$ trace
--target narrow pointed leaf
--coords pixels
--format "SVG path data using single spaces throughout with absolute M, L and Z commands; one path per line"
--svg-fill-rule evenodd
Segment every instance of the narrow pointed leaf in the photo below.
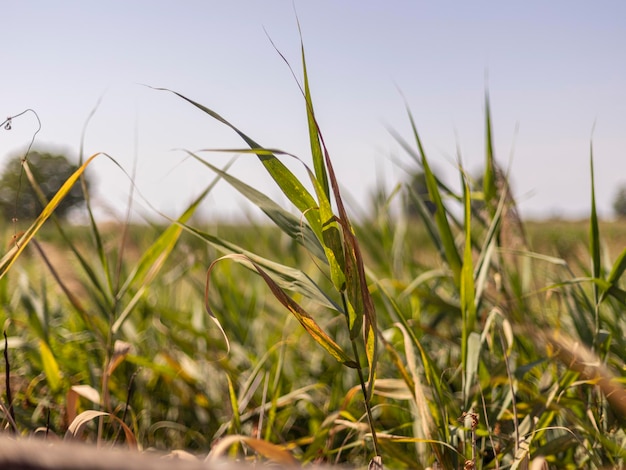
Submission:
M 465 178 L 463 179 L 464 191 L 465 235 L 463 266 L 461 272 L 461 283 L 460 288 L 462 319 L 462 358 L 463 370 L 467 370 L 468 339 L 474 328 L 476 314 L 475 299 L 475 294 L 474 273 L 472 255 L 471 224 L 471 200 L 469 187 Z M 465 396 L 466 401 L 469 398 Z
M 308 81 L 301 31 L 298 23 L 300 33 L 304 81 L 304 89 L 298 84 L 305 100 L 309 133 L 309 137 L 315 174 L 313 175 L 309 172 L 317 196 L 323 233 L 322 232 L 320 240 L 324 246 L 330 267 L 330 274 L 333 284 L 338 291 L 343 292 L 346 287 L 345 283 L 344 270 L 343 242 L 341 238 L 341 231 L 332 210 L 330 200 L 330 193 L 328 185 L 328 174 L 331 170 L 327 153 L 319 127 L 314 114 Z M 295 78 L 295 74 L 291 66 L 282 53 L 274 46 L 277 52 L 281 57 Z M 333 193 L 336 201 L 338 194 L 333 187 Z
M 601 265 L 599 228 L 596 208 L 595 187 L 593 156 L 593 149 L 591 146 L 590 153 L 590 163 L 591 185 L 591 205 L 590 228 L 590 249 L 592 256 L 592 273 L 594 278 L 601 278 Z M 594 284 L 594 300 L 597 306 L 599 299 L 599 295 L 597 287 Z
M 311 96 L 305 58 L 304 46 L 301 40 L 301 47 L 302 63 L 304 82 L 304 90 L 306 105 L 310 144 L 313 163 L 316 177 L 322 188 L 326 199 L 330 199 L 330 193 L 326 168 L 324 162 L 322 149 L 318 133 L 318 128 L 314 113 L 313 104 Z
M 460 282 L 462 262 L 454 242 L 454 237 L 449 223 L 447 217 L 447 211 L 443 203 L 442 199 L 436 179 L 430 167 L 420 138 L 411 113 L 408 111 L 413 132 L 422 160 L 421 160 L 426 179 L 427 186 L 430 198 L 435 206 L 435 220 L 439 231 L 439 235 L 446 256 L 446 260 L 452 272 L 455 283 L 458 286 Z
M 248 185 L 242 181 L 225 171 L 221 170 L 192 152 L 186 152 L 190 155 L 219 175 L 241 194 L 266 214 L 281 230 L 306 248 L 311 253 L 320 259 L 326 261 L 326 257 L 323 249 L 318 239 L 310 227 L 264 194 Z
M 338 221 L 341 227 L 343 239 L 345 268 L 346 275 L 351 270 L 356 276 L 359 288 L 348 301 L 355 307 L 355 315 L 362 316 L 364 345 L 369 368 L 369 372 L 366 401 L 369 401 L 375 382 L 377 359 L 377 320 L 373 300 L 367 284 L 364 263 L 359 244 L 355 235 L 342 199 L 338 183 L 330 157 L 318 127 L 318 133 L 323 148 L 325 161 L 332 190 L 339 214 Z M 362 312 L 356 310 L 362 306 Z M 360 319 L 355 318 L 356 325 Z M 347 265 L 354 262 L 352 267 Z
M 619 281 L 623 274 L 626 269 L 626 249 L 624 249 L 615 262 L 609 275 L 608 279 L 609 283 L 614 284 Z
M 487 92 L 485 95 L 485 112 L 486 144 L 486 150 L 485 169 L 483 179 L 483 184 L 484 202 L 492 217 L 495 211 L 495 200 L 497 196 L 497 182 L 496 167 L 494 153 L 491 114 L 489 98 Z
M 285 195 L 307 218 L 314 228 L 319 226 L 319 220 L 316 221 L 315 211 L 310 211 L 318 206 L 314 199 L 298 179 L 276 156 L 271 153 L 260 153 L 256 154 L 270 175 L 279 186 Z M 251 148 L 258 149 L 263 147 L 260 145 L 214 111 L 192 100 L 177 92 L 163 88 L 155 88 L 158 90 L 168 91 L 178 96 L 184 100 L 195 106 L 213 118 L 229 127 L 239 135 Z
M 219 174 L 207 187 L 190 205 L 178 219 L 176 222 L 169 226 L 149 248 L 144 253 L 118 294 L 120 298 L 123 294 L 130 289 L 135 289 L 135 294 L 124 310 L 115 321 L 112 327 L 112 332 L 116 333 L 128 317 L 143 294 L 148 285 L 158 273 L 173 250 L 183 230 L 183 224 L 191 218 L 202 201 L 214 186 L 220 178 Z
M 59 390 L 62 384 L 62 379 L 59 366 L 48 344 L 43 339 L 39 339 L 39 348 L 43 365 L 44 372 L 48 383 L 52 391 L 55 392 Z
M 621 295 L 621 289 L 619 289 L 618 284 L 626 268 L 626 249 L 624 249 L 613 265 L 608 277 L 607 280 L 610 286 L 607 289 L 603 290 L 599 302 L 602 303 L 608 294 L 612 295 L 624 303 L 623 297 Z
M 232 412 L 233 414 L 232 423 L 234 433 L 241 433 L 241 420 L 240 416 L 239 405 L 236 393 L 231 379 L 229 375 L 226 376 L 228 382 L 229 396 Z

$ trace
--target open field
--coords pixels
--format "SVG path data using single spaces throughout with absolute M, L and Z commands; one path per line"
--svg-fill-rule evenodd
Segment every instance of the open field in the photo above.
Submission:
M 301 462 L 365 462 L 370 446 L 355 374 L 323 351 L 275 298 L 261 277 L 227 261 L 221 262 L 211 276 L 210 304 L 231 342 L 229 353 L 217 326 L 210 321 L 203 305 L 206 270 L 222 251 L 188 233 L 183 233 L 171 255 L 151 281 L 122 295 L 118 305 L 85 272 L 72 250 L 82 253 L 93 268 L 98 282 L 105 282 L 90 227 L 66 227 L 71 248 L 61 239 L 55 226 L 49 223 L 1 283 L 2 319 L 8 337 L 12 395 L 16 425 L 20 433 L 48 432 L 63 435 L 76 415 L 87 410 L 103 410 L 128 424 L 127 437 L 110 417 L 99 427 L 96 418 L 82 430 L 85 438 L 167 450 L 184 449 L 205 455 L 218 438 L 231 434 L 260 437 L 294 453 Z M 378 277 L 370 283 L 386 350 L 380 352 L 377 384 L 372 403 L 381 446 L 388 465 L 414 467 L 429 452 L 424 429 L 415 426 L 419 413 L 441 406 L 451 445 L 462 450 L 466 431 L 456 419 L 462 415 L 462 374 L 459 368 L 461 331 L 458 299 L 447 292 L 445 268 L 421 220 L 408 223 L 399 258 L 394 252 L 394 227 L 382 221 L 356 227 L 368 269 Z M 605 434 L 613 439 L 623 433 L 593 380 L 567 370 L 546 340 L 526 341 L 527 330 L 546 326 L 571 334 L 574 318 L 568 317 L 565 302 L 582 300 L 576 296 L 569 299 L 566 286 L 547 291 L 525 293 L 516 300 L 533 306 L 526 320 L 513 310 L 499 321 L 510 328 L 511 378 L 503 367 L 497 331 L 493 324 L 477 371 L 475 396 L 469 404 L 481 415 L 478 438 L 480 454 L 489 454 L 492 441 L 503 454 L 511 453 L 514 428 L 509 387 L 517 388 L 518 427 L 529 416 L 546 419 L 545 439 L 536 440 L 536 452 L 557 462 L 561 455 L 584 453 L 584 413 L 570 415 L 570 406 L 589 407 L 585 393 L 602 406 L 603 422 L 611 423 Z M 533 260 L 536 289 L 589 274 L 589 222 L 542 221 L 525 224 L 529 244 L 535 252 L 562 259 L 573 271 L 569 274 L 553 261 Z M 326 290 L 331 284 L 309 253 L 274 226 L 214 226 L 201 229 L 281 264 L 298 267 Z M 107 226 L 99 233 L 111 274 L 128 280 L 167 226 Z M 423 360 L 433 361 L 445 389 L 438 398 L 424 377 L 421 411 L 410 390 L 425 371 L 407 342 L 406 328 L 412 328 L 416 344 L 425 348 Z M 626 244 L 626 222 L 599 223 L 602 244 L 614 260 Z M 294 297 L 310 308 L 319 324 L 341 344 L 350 343 L 337 317 L 298 294 Z M 111 327 L 131 302 L 136 304 L 121 328 L 114 334 Z M 406 289 L 421 276 L 426 277 L 409 296 Z M 590 286 L 582 282 L 581 296 L 591 296 Z M 483 332 L 491 312 L 480 315 Z M 128 347 L 117 356 L 115 342 Z M 554 395 L 548 412 L 545 393 Z M 398 325 L 398 314 L 406 314 L 404 326 Z M 388 306 L 395 297 L 403 305 Z M 233 415 L 232 403 L 238 403 L 239 411 Z M 622 453 L 616 441 L 615 458 Z M 111 286 L 122 284 L 111 278 Z
M 542 468 L 623 468 L 626 463 L 626 291 L 622 277 L 626 269 L 626 222 L 602 223 L 596 217 L 593 189 L 589 221 L 523 223 L 493 155 L 488 101 L 486 105 L 485 167 L 481 186 L 473 185 L 460 167 L 461 192 L 456 194 L 444 185 L 431 170 L 416 128 L 413 143 L 400 142 L 426 177 L 427 200 L 406 186 L 396 193 L 373 199 L 369 222 L 352 223 L 314 114 L 305 74 L 302 90 L 309 125 L 312 163 L 305 162 L 310 180 L 303 184 L 282 163 L 285 153 L 266 149 L 211 110 L 178 94 L 180 98 L 237 132 L 250 149 L 235 151 L 254 154 L 294 207 L 286 209 L 212 164 L 210 155 L 189 153 L 264 211 L 273 225 L 198 226 L 192 215 L 213 184 L 176 219 L 166 224 L 72 226 L 54 216 L 55 207 L 97 155 L 89 157 L 23 233 L 8 225 L 2 233 L 7 254 L 0 260 L 0 318 L 4 327 L 5 375 L 0 379 L 2 424 L 5 432 L 163 451 L 182 450 L 216 459 L 271 460 L 286 465 L 337 464 L 364 467 L 382 460 L 388 468 Z M 401 197 L 401 214 L 391 217 L 387 207 Z

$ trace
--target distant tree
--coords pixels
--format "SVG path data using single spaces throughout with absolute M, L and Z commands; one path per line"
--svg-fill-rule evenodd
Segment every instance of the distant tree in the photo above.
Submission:
M 31 220 L 38 216 L 43 208 L 43 206 L 22 169 L 22 154 L 16 154 L 7 161 L 0 177 L 0 210 L 7 221 L 16 216 L 20 219 Z M 73 164 L 63 155 L 37 151 L 28 154 L 27 160 L 34 177 L 48 201 L 54 196 L 66 180 L 74 173 L 78 166 Z M 60 203 L 55 212 L 58 217 L 66 217 L 70 210 L 84 202 L 84 196 L 81 186 L 78 182 Z
M 436 210 L 435 205 L 430 199 L 427 187 L 425 173 L 422 171 L 418 171 L 412 175 L 409 184 L 409 191 L 407 207 L 409 216 L 414 217 L 419 217 L 420 212 L 418 208 L 418 203 L 416 198 L 419 198 L 426 208 L 431 214 Z
M 613 202 L 613 208 L 617 216 L 621 218 L 626 218 L 626 185 L 622 185 L 619 189 Z

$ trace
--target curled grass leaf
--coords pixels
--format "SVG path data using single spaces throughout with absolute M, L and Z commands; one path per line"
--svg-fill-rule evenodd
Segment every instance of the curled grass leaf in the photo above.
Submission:
M 123 429 L 126 439 L 126 443 L 130 449 L 137 450 L 138 446 L 134 435 L 131 429 L 123 421 L 113 414 L 102 411 L 88 410 L 79 414 L 70 424 L 65 435 L 65 440 L 72 440 L 80 438 L 85 427 L 92 421 L 97 418 L 104 417 L 111 419 Z
M 233 254 L 216 259 L 209 267 L 206 278 L 205 295 L 205 306 L 208 313 L 220 329 L 230 349 L 227 337 L 219 321 L 211 309 L 209 299 L 210 275 L 217 262 L 227 259 L 232 259 L 245 264 L 249 264 L 263 279 L 277 300 L 290 311 L 314 340 L 325 349 L 339 362 L 349 367 L 357 367 L 354 359 L 350 358 L 336 342 L 330 338 L 307 312 L 299 304 L 286 294 L 284 290 L 257 264 L 245 255 Z

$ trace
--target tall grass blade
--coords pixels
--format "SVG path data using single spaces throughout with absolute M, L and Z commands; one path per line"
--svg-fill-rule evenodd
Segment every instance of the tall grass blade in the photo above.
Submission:
M 464 209 L 465 219 L 465 237 L 463 263 L 461 271 L 461 277 L 460 290 L 462 317 L 462 366 L 468 380 L 472 380 L 475 370 L 468 370 L 468 339 L 473 331 L 476 317 L 475 292 L 474 272 L 472 254 L 471 217 L 471 199 L 469 186 L 466 179 L 463 178 Z M 465 393 L 471 388 L 471 383 L 465 383 Z M 464 397 L 466 408 L 467 406 L 469 397 L 466 393 Z
M 414 137 L 416 141 L 421 157 L 421 164 L 425 174 L 426 183 L 430 199 L 436 207 L 434 216 L 448 265 L 451 269 L 455 285 L 459 286 L 461 276 L 462 262 L 454 242 L 454 238 L 451 227 L 447 218 L 447 210 L 443 203 L 437 180 L 430 167 L 411 112 L 407 109 Z
M 226 171 L 221 170 L 192 152 L 186 152 L 190 155 L 219 175 L 235 189 L 252 203 L 260 209 L 286 234 L 301 244 L 312 254 L 321 260 L 327 261 L 325 256 L 323 247 L 309 226 L 261 192 L 243 182 Z M 237 149 L 232 152 L 239 152 Z M 257 149 L 253 151 L 261 151 Z
M 311 152 L 317 184 L 316 191 L 319 203 L 320 215 L 322 221 L 323 239 L 324 246 L 333 254 L 329 258 L 331 273 L 331 278 L 335 287 L 341 292 L 351 283 L 345 279 L 346 262 L 342 247 L 341 231 L 332 211 L 328 178 L 328 173 L 332 170 L 326 167 L 331 164 L 329 159 L 324 160 L 325 146 L 322 150 L 323 138 L 314 114 L 313 103 L 309 85 L 304 48 L 301 36 L 301 49 L 304 85 L 303 95 L 305 99 Z M 362 311 L 357 305 L 348 311 L 351 334 L 353 339 L 360 329 L 362 324 Z M 333 194 L 336 201 L 339 193 L 333 189 Z M 343 219 L 345 214 L 339 214 Z
M 417 209 L 421 219 L 441 259 L 445 259 L 445 251 L 442 243 L 437 231 L 437 225 L 423 200 L 413 189 L 409 187 L 409 196 Z
M 127 305 L 125 309 L 115 321 L 112 327 L 112 332 L 115 334 L 126 320 L 148 285 L 156 276 L 173 250 L 183 230 L 183 226 L 193 215 L 200 204 L 219 180 L 219 174 L 207 187 L 190 205 L 179 218 L 162 233 L 158 238 L 143 254 L 133 271 L 127 279 L 117 296 L 121 298 L 129 289 L 134 288 L 136 291 L 133 298 Z
M 485 167 L 483 179 L 483 191 L 485 204 L 492 217 L 495 211 L 497 194 L 497 179 L 495 158 L 494 154 L 492 126 L 490 105 L 488 92 L 485 92 L 485 112 L 486 144 L 486 154 Z
M 366 407 L 369 411 L 368 403 L 374 386 L 376 372 L 377 352 L 377 323 L 374 305 L 367 283 L 362 253 L 345 209 L 331 160 L 322 135 L 317 129 L 323 147 L 326 166 L 333 194 L 339 214 L 338 221 L 342 230 L 344 249 L 346 279 L 352 277 L 358 285 L 354 292 L 348 291 L 348 299 L 354 309 L 355 315 L 355 320 L 352 324 L 353 329 L 358 326 L 362 317 L 363 331 L 363 337 L 366 355 L 369 368 L 369 375 L 365 397 Z M 376 435 L 372 428 L 373 439 L 376 447 Z M 348 285 L 353 284 L 348 281 Z
M 351 338 L 354 341 L 362 324 L 364 342 L 369 368 L 368 390 L 364 391 L 368 417 L 370 411 L 368 403 L 374 384 L 376 365 L 377 334 L 375 313 L 372 300 L 367 286 L 361 253 L 345 210 L 330 157 L 318 124 L 314 115 L 307 74 L 303 46 L 301 41 L 305 87 L 302 91 L 307 107 L 307 118 L 309 126 L 309 134 L 316 173 L 316 192 L 318 196 L 323 227 L 323 244 L 332 255 L 329 259 L 331 270 L 331 277 L 336 288 L 342 293 L 347 288 L 347 300 L 346 311 Z M 327 173 L 340 217 L 335 219 L 330 205 Z M 281 55 L 294 76 L 293 71 L 287 60 Z M 375 433 L 372 427 L 372 436 L 377 447 Z
M 57 392 L 61 388 L 62 382 L 62 377 L 58 363 L 47 343 L 43 339 L 39 339 L 39 347 L 44 371 L 48 384 L 53 392 Z
M 301 38 L 301 48 L 302 64 L 304 84 L 304 94 L 306 103 L 307 119 L 311 152 L 316 178 L 320 184 L 326 199 L 330 200 L 330 191 L 328 181 L 327 173 L 322 150 L 318 133 L 318 126 L 314 114 L 313 104 L 311 96 L 307 71 L 304 46 Z M 302 35 L 300 30 L 300 37 Z
M 316 192 L 320 200 L 318 205 L 315 200 L 298 179 L 272 152 L 265 149 L 214 111 L 176 92 L 162 88 L 157 89 L 171 92 L 192 104 L 206 113 L 210 116 L 234 130 L 251 148 L 263 164 L 266 170 L 278 185 L 285 196 L 300 210 L 323 245 L 329 262 L 331 278 L 335 287 L 342 291 L 345 287 L 345 281 L 342 270 L 342 253 L 338 230 L 330 206 L 330 202 L 316 177 L 312 175 L 311 180 L 315 186 Z M 310 175 L 313 174 L 306 168 Z
M 344 275 L 345 265 L 343 244 L 338 223 L 332 211 L 328 181 L 328 175 L 332 170 L 322 135 L 314 114 L 308 81 L 301 30 L 300 33 L 304 79 L 304 89 L 297 83 L 305 100 L 310 144 L 315 174 L 311 179 L 314 185 L 319 204 L 320 216 L 323 231 L 320 240 L 323 244 L 329 261 L 331 279 L 336 289 L 342 293 L 346 288 Z M 291 66 L 282 53 L 274 46 L 277 52 L 286 64 L 295 80 L 295 74 Z M 356 319 L 353 314 L 350 318 L 350 324 L 357 326 Z M 333 186 L 333 195 L 336 201 L 338 193 Z
M 600 299 L 600 304 L 604 301 L 607 295 L 611 295 L 624 304 L 626 304 L 626 291 L 619 288 L 619 282 L 626 268 L 626 249 L 624 249 L 613 265 L 607 280 L 608 285 L 602 292 Z
M 257 156 L 271 176 L 281 189 L 283 193 L 305 216 L 314 230 L 320 228 L 320 222 L 316 212 L 317 204 L 312 196 L 294 174 L 271 152 L 258 152 Z M 216 120 L 224 124 L 235 132 L 253 149 L 262 149 L 264 148 L 214 111 L 192 100 L 177 92 L 163 88 L 154 88 L 157 90 L 167 91 L 176 95 L 198 108 Z
M 596 207 L 595 186 L 593 155 L 593 148 L 591 145 L 590 150 L 590 164 L 591 186 L 591 204 L 590 227 L 590 250 L 592 257 L 592 272 L 594 278 L 601 278 L 601 265 L 600 242 L 598 219 Z M 597 288 L 594 284 L 593 291 L 594 299 L 596 307 L 597 308 L 599 301 L 599 293 Z M 599 329 L 598 320 L 596 320 L 596 334 Z
M 617 283 L 621 278 L 623 274 L 626 269 L 626 249 L 624 249 L 619 256 L 615 262 L 608 277 L 608 282 L 613 285 Z
M 226 376 L 228 384 L 229 396 L 233 417 L 232 418 L 232 433 L 237 434 L 241 434 L 241 420 L 238 400 L 230 375 L 227 374 Z

